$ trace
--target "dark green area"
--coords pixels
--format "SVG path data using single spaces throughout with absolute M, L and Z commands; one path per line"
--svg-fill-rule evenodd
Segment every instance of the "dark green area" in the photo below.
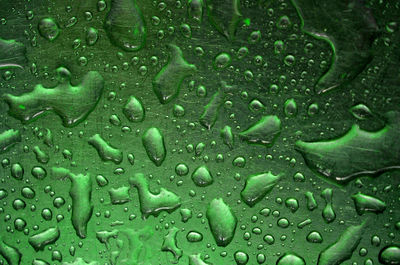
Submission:
M 0 2 L 0 96 L 0 264 L 156 264 L 212 264 L 216 265 L 249 264 L 318 264 L 345 264 L 400 264 L 399 244 L 400 230 L 400 184 L 397 119 L 388 120 L 386 114 L 400 112 L 400 41 L 399 22 L 400 2 L 373 0 L 330 1 L 250 0 L 137 0 L 135 4 L 129 0 L 32 0 Z M 241 197 L 247 176 L 268 172 L 280 177 L 277 183 L 251 207 Z M 258 130 L 243 140 L 243 133 L 264 118 L 272 116 L 278 127 L 265 135 Z M 35 86 L 55 92 L 29 98 L 27 103 L 7 104 L 5 94 L 17 96 L 32 92 Z M 213 178 L 210 185 L 196 185 L 191 176 L 200 166 L 206 166 Z M 315 86 L 332 68 L 341 85 L 325 91 Z M 206 213 L 211 201 L 223 199 L 226 219 L 214 208 L 212 230 Z M 79 92 L 80 86 L 92 87 L 91 75 L 101 84 L 100 74 L 105 87 L 91 90 L 83 97 Z M 308 156 L 294 150 L 299 140 L 304 143 L 317 142 L 318 150 L 307 148 Z M 354 141 L 336 141 L 356 126 L 349 136 L 362 132 Z M 357 204 L 362 210 L 356 209 L 354 195 L 360 193 L 371 197 Z M 221 245 L 216 242 L 218 236 L 230 234 L 233 229 L 234 236 Z M 332 60 L 339 54 L 345 67 L 333 69 Z M 188 233 L 194 231 L 202 235 L 202 240 L 188 240 Z M 317 243 L 306 237 L 316 231 L 322 236 Z M 38 241 L 36 250 L 28 240 L 35 235 L 50 237 L 30 240 Z M 328 206 L 335 218 L 327 220 L 323 212 Z M 97 133 L 103 140 L 94 145 L 88 143 Z M 59 228 L 60 236 L 39 233 Z M 136 11 L 118 16 L 123 7 Z M 306 207 L 311 195 L 311 191 L 316 202 Z M 322 31 L 330 38 L 318 38 Z M 233 219 L 237 219 L 236 229 L 232 228 Z M 352 42 L 360 48 L 349 47 Z

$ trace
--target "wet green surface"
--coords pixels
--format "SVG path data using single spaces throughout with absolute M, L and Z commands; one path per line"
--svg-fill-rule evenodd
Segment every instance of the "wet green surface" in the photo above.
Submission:
M 0 234 L 0 264 L 17 265 L 34 264 L 108 265 L 201 264 L 227 265 L 242 264 L 313 265 L 400 264 L 400 119 L 400 41 L 399 24 L 400 2 L 373 0 L 153 0 L 56 0 L 4 1 L 0 2 Z

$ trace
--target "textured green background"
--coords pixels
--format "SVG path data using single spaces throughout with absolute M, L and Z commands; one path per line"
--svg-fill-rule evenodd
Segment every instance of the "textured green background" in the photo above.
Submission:
M 400 110 L 399 32 L 389 33 L 385 27 L 391 22 L 398 22 L 399 4 L 394 1 L 367 1 L 379 26 L 380 33 L 372 47 L 374 57 L 363 72 L 351 82 L 324 94 L 314 94 L 314 84 L 329 67 L 332 51 L 328 43 L 303 33 L 299 16 L 290 1 L 240 1 L 242 19 L 250 18 L 250 26 L 240 21 L 235 40 L 229 41 L 212 27 L 205 13 L 201 24 L 191 23 L 188 18 L 186 1 L 165 0 L 165 10 L 159 8 L 160 1 L 137 0 L 146 24 L 147 36 L 146 46 L 136 52 L 126 52 L 111 44 L 103 26 L 111 1 L 106 1 L 107 9 L 99 13 L 96 1 L 88 0 L 22 1 L 0 0 L 0 38 L 18 40 L 26 46 L 28 63 L 24 69 L 11 69 L 12 79 L 3 78 L 6 70 L 1 70 L 0 94 L 8 93 L 18 95 L 32 90 L 37 83 L 49 88 L 56 86 L 55 69 L 61 66 L 68 68 L 72 74 L 72 83 L 77 84 L 87 71 L 98 71 L 105 80 L 104 91 L 96 107 L 86 120 L 73 128 L 64 128 L 58 116 L 50 112 L 25 126 L 7 114 L 8 108 L 4 101 L 0 102 L 0 131 L 19 129 L 23 140 L 8 152 L 0 155 L 0 160 L 7 158 L 13 163 L 20 163 L 25 169 L 24 179 L 20 181 L 10 177 L 10 167 L 0 168 L 1 188 L 7 190 L 9 196 L 1 201 L 0 234 L 9 245 L 16 246 L 23 255 L 21 264 L 30 264 L 35 257 L 53 264 L 60 264 L 51 260 L 53 250 L 61 251 L 64 263 L 74 261 L 68 251 L 71 245 L 76 247 L 75 257 L 107 264 L 109 252 L 95 237 L 95 232 L 112 229 L 111 222 L 122 221 L 124 227 L 136 229 L 146 226 L 154 228 L 154 235 L 148 242 L 151 247 L 151 259 L 141 264 L 169 264 L 173 254 L 161 251 L 162 240 L 170 227 L 178 227 L 177 243 L 184 253 L 178 264 L 188 264 L 188 255 L 199 253 L 208 257 L 206 261 L 215 264 L 235 264 L 234 253 L 240 249 L 250 256 L 249 264 L 256 264 L 256 255 L 263 252 L 267 258 L 266 264 L 274 264 L 281 254 L 292 251 L 303 257 L 307 264 L 316 264 L 320 252 L 335 241 L 348 226 L 358 224 L 367 218 L 371 221 L 351 259 L 341 264 L 363 264 L 368 257 L 378 264 L 378 253 L 384 246 L 399 243 L 399 231 L 395 229 L 396 222 L 400 221 L 399 204 L 399 173 L 395 171 L 385 173 L 376 178 L 360 177 L 361 186 L 354 181 L 341 188 L 322 180 L 306 166 L 300 153 L 293 150 L 296 140 L 313 141 L 332 139 L 344 135 L 353 124 L 359 124 L 362 129 L 373 131 L 383 127 L 383 121 L 375 117 L 362 122 L 351 116 L 350 108 L 360 103 L 367 105 L 373 113 L 381 115 L 390 110 Z M 69 181 L 57 180 L 48 175 L 45 180 L 37 180 L 30 175 L 31 168 L 39 164 L 31 149 L 37 144 L 50 155 L 50 162 L 44 166 L 49 171 L 52 166 L 66 167 L 74 173 L 89 173 L 93 180 L 92 200 L 94 205 L 94 213 L 88 225 L 87 239 L 77 237 L 70 221 Z M 186 223 L 181 222 L 179 210 L 142 220 L 136 188 L 130 189 L 130 202 L 122 205 L 111 205 L 108 189 L 128 185 L 128 178 L 138 171 L 145 174 L 154 193 L 162 187 L 178 194 L 182 200 L 182 208 L 192 209 L 193 217 Z M 184 80 L 179 95 L 168 104 L 160 104 L 152 89 L 153 78 L 167 62 L 169 54 L 166 45 L 171 43 L 181 47 L 185 60 L 199 68 L 194 75 Z M 218 247 L 210 231 L 206 215 L 207 205 L 212 199 L 222 197 L 238 217 L 238 225 L 234 239 L 227 247 Z M 240 141 L 237 134 L 259 120 L 264 115 L 277 115 L 282 121 L 282 132 L 273 146 L 269 148 Z M 284 176 L 268 196 L 251 209 L 241 201 L 240 194 L 248 175 L 267 171 Z M 233 95 L 226 97 L 231 103 L 224 104 L 212 129 L 208 130 L 198 122 L 204 107 L 218 88 L 221 80 L 235 87 Z M 162 165 L 158 168 L 150 161 L 142 144 L 141 136 L 146 129 L 155 126 L 164 134 L 167 156 Z M 102 161 L 93 147 L 88 144 L 88 138 L 97 133 L 124 153 L 123 162 L 119 165 Z M 359 191 L 378 197 L 388 205 L 383 214 L 357 214 L 351 196 Z M 27 242 L 37 224 L 39 231 L 58 224 L 62 235 L 56 243 L 37 253 Z M 144 122 L 130 123 L 122 113 L 122 108 L 131 94 L 141 100 L 146 111 Z M 39 20 L 50 16 L 60 25 L 61 33 L 52 43 L 40 36 L 37 27 Z M 214 175 L 214 184 L 204 188 L 195 186 L 190 177 L 194 169 L 205 163 Z M 326 188 L 333 188 L 333 206 L 337 216 L 334 222 L 327 224 L 320 214 L 325 204 L 319 193 Z M 15 211 L 12 206 L 14 199 L 21 198 L 20 190 L 24 186 L 31 186 L 36 192 L 35 199 L 24 199 L 27 205 L 26 209 Z M 219 132 L 226 125 L 231 126 L 236 139 L 233 151 L 224 145 Z M 260 215 L 259 211 L 266 207 L 278 212 L 292 223 L 288 228 L 277 227 L 277 217 Z M 229 67 L 219 70 L 213 68 L 214 57 L 221 52 L 230 53 L 232 60 Z M 49 148 L 35 135 L 34 130 L 44 131 L 47 127 L 52 131 L 56 147 Z M 94 46 L 85 45 L 85 32 L 88 27 L 97 28 L 100 38 Z M 284 102 L 291 97 L 297 102 L 298 114 L 294 117 L 285 117 Z M 312 212 L 307 209 L 304 194 L 307 190 L 313 192 L 319 207 Z M 26 219 L 29 236 L 13 229 L 15 218 Z M 186 145 L 202 143 L 206 146 L 200 157 L 186 151 Z M 203 241 L 196 243 L 187 242 L 186 233 L 194 229 L 203 234 Z M 306 242 L 307 233 L 317 230 L 323 238 L 321 245 Z M 297 198 L 301 207 L 293 214 L 283 202 L 290 197 Z M 249 110 L 249 102 L 256 98 L 265 105 L 265 110 L 255 113 Z M 186 163 L 190 170 L 187 176 L 177 176 L 174 169 L 178 163 Z M 192 38 L 185 38 L 179 30 L 182 22 L 192 26 Z M 287 16 L 292 24 L 286 29 L 278 29 L 276 24 L 282 16 Z M 185 117 L 173 117 L 173 104 L 183 105 Z M 246 157 L 245 168 L 233 167 L 232 160 L 238 156 Z M 109 180 L 107 187 L 99 187 L 94 180 L 99 173 Z M 53 220 L 45 221 L 41 215 L 42 208 L 50 208 L 53 212 Z M 53 205 L 53 198 L 62 196 L 67 203 L 58 210 Z M 249 35 L 258 29 L 262 38 L 256 43 L 249 43 Z M 274 44 L 278 39 L 284 41 L 284 50 L 279 54 L 274 53 Z M 311 103 L 319 104 L 319 113 L 313 116 L 306 114 Z M 249 54 L 241 60 L 235 55 L 242 46 L 248 47 Z M 275 236 L 275 244 L 269 245 L 262 240 L 265 233 Z M 200 84 L 207 89 L 206 97 L 199 97 L 195 92 Z M 289 53 L 295 57 L 295 63 L 290 67 L 283 60 Z M 108 120 L 115 113 L 121 120 L 121 125 L 112 125 Z M 296 172 L 304 173 L 305 182 L 294 182 L 293 177 Z M 74 15 L 79 21 L 73 26 L 65 29 L 65 23 Z M 322 25 L 329 10 L 316 10 Z M 303 229 L 297 229 L 297 224 L 307 218 L 313 221 Z M 73 153 L 72 161 L 63 158 L 62 152 L 65 148 Z M 371 244 L 372 235 L 381 237 L 381 245 L 377 247 Z M 131 165 L 126 158 L 127 153 L 134 153 L 135 164 Z M 254 64 L 254 58 L 262 55 L 264 66 Z M 252 80 L 245 80 L 245 70 L 250 70 L 254 76 Z M 278 84 L 279 92 L 273 93 L 269 90 L 270 84 Z M 87 65 L 81 66 L 78 59 L 81 55 L 88 59 Z M 80 47 L 73 49 L 74 39 L 82 39 Z M 260 236 L 251 232 L 255 226 L 263 230 Z M 195 47 L 202 47 L 204 55 L 196 56 Z M 368 250 L 367 256 L 361 256 L 358 250 L 363 247 Z M 120 175 L 112 173 L 121 166 L 126 172 Z M 64 215 L 64 220 L 58 223 L 55 217 L 58 213 Z M 94 15 L 90 22 L 84 18 L 87 11 Z M 142 66 L 147 66 L 147 73 L 142 75 L 138 69 Z M 153 15 L 160 19 L 159 26 L 152 23 Z M 46 186 L 50 186 L 55 195 L 44 192 Z M 251 233 L 251 239 L 245 240 L 243 235 L 246 231 Z M 311 42 L 314 48 L 306 52 L 304 47 Z M 158 64 L 152 65 L 151 56 L 158 57 Z M 28 10 L 35 15 L 30 21 L 26 17 Z M 217 162 L 217 154 L 222 154 L 225 161 Z M 37 67 L 37 74 L 30 70 L 33 62 Z M 163 39 L 158 38 L 160 29 L 165 32 Z M 108 99 L 111 92 L 116 94 L 115 100 Z M 124 71 L 123 62 L 128 62 L 129 68 Z M 137 65 L 131 62 L 136 55 L 138 59 Z M 246 99 L 241 96 L 243 91 L 249 93 Z M 174 27 L 174 33 L 168 33 L 168 27 Z M 253 215 L 259 217 L 255 223 L 251 221 Z M 128 126 L 131 130 L 123 132 L 123 126 Z M 339 17 L 337 23 L 347 23 Z M 219 255 L 226 250 L 227 257 Z M 107 219 L 106 210 L 112 214 Z M 194 80 L 194 88 L 188 84 Z M 131 214 L 137 217 L 129 221 Z M 366 161 L 372 164 L 378 161 Z

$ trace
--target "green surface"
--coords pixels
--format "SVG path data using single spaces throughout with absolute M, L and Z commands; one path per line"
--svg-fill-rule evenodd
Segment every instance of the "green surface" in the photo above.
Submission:
M 0 264 L 142 265 L 187 264 L 241 265 L 245 264 L 308 265 L 400 264 L 400 60 L 399 1 L 364 0 L 91 0 L 2 0 L 0 7 Z

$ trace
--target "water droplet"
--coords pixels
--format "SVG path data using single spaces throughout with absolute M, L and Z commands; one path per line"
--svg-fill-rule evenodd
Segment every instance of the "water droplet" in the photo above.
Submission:
M 379 262 L 386 265 L 393 265 L 400 264 L 400 249 L 398 246 L 394 246 L 390 245 L 392 246 L 388 246 L 382 249 L 379 254 Z
M 111 42 L 116 46 L 128 52 L 140 50 L 144 45 L 146 40 L 146 29 L 141 11 L 135 1 L 125 0 L 116 0 L 111 3 L 111 7 L 106 17 L 104 25 L 105 30 Z M 105 8 L 105 1 L 103 5 L 98 2 L 98 9 L 100 6 Z
M 220 199 L 213 199 L 210 203 L 207 209 L 206 215 L 208 220 L 211 231 L 218 246 L 226 247 L 232 240 L 234 236 L 237 224 L 237 219 L 235 215 L 231 209 L 223 200 L 224 199 L 218 198 Z
M 237 265 L 244 265 L 248 263 L 249 259 L 249 257 L 247 253 L 240 251 L 236 251 L 234 254 L 234 258 Z
M 200 187 L 205 187 L 211 185 L 213 182 L 213 176 L 212 176 L 210 171 L 209 170 L 206 166 L 201 166 L 197 168 L 196 168 L 192 174 L 191 178 L 196 185 Z
M 217 70 L 223 69 L 227 67 L 231 62 L 231 56 L 227 53 L 221 53 L 217 55 L 214 60 L 214 68 Z
M 166 150 L 164 140 L 164 138 L 161 132 L 158 128 L 153 127 L 146 130 L 142 137 L 142 142 L 148 156 L 151 161 L 157 166 L 161 166 L 166 156 Z
M 322 243 L 323 241 L 323 239 L 321 235 L 318 231 L 312 231 L 307 235 L 306 240 L 311 243 Z
M 59 27 L 53 18 L 45 18 L 41 19 L 38 25 L 38 29 L 41 36 L 50 41 L 54 41 L 57 38 L 60 33 L 60 31 Z

